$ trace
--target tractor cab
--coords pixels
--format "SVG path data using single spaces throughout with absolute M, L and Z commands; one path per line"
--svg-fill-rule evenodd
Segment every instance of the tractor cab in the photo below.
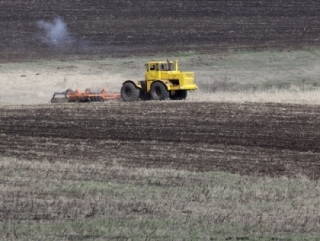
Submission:
M 178 61 L 156 61 L 158 62 L 152 61 L 154 62 L 149 62 L 145 64 L 146 68 L 146 72 L 153 71 L 177 71 L 178 69 Z
M 150 80 L 163 79 L 164 77 L 167 73 L 176 72 L 178 71 L 178 61 L 176 60 L 174 61 L 155 61 L 149 62 L 145 64 L 146 68 L 145 78 L 146 80 Z

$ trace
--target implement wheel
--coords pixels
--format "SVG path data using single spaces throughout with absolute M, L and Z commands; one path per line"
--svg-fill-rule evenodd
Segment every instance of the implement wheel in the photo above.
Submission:
M 153 100 L 164 100 L 169 98 L 169 92 L 164 84 L 160 82 L 156 82 L 151 85 L 150 93 L 152 101 Z
M 69 96 L 67 96 L 69 92 L 72 96 L 75 92 L 71 89 L 67 89 L 65 92 L 65 96 L 66 98 Z
M 136 88 L 137 87 L 133 84 L 129 82 L 128 82 L 124 84 L 123 85 L 121 89 L 121 96 L 124 101 L 135 101 L 139 99 L 140 91 L 140 89 Z

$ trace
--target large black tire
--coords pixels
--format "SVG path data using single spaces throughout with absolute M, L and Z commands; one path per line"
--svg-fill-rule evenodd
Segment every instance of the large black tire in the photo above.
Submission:
M 136 87 L 133 83 L 128 82 L 124 84 L 123 85 L 121 89 L 121 96 L 124 101 L 137 101 L 139 99 L 140 93 L 140 89 Z
M 170 98 L 172 100 L 185 100 L 187 97 L 187 93 L 189 93 L 185 90 L 177 90 L 179 91 L 175 91 L 174 93 L 171 93 Z
M 187 98 L 187 94 L 188 94 L 187 90 L 181 90 L 177 92 L 178 96 L 178 99 L 181 100 L 185 100 Z
M 169 92 L 164 84 L 160 82 L 154 82 L 151 86 L 150 93 L 151 99 L 154 100 L 165 100 L 169 98 Z

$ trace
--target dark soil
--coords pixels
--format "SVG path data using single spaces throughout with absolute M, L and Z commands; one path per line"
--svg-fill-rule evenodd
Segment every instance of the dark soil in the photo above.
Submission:
M 320 22 L 319 14 L 320 6 L 317 0 L 263 0 L 239 1 L 233 0 L 227 1 L 223 0 L 215 1 L 208 0 L 162 1 L 145 1 L 135 0 L 103 1 L 89 0 L 85 1 L 73 0 L 42 1 L 25 0 L 21 1 L 1 0 L 0 5 L 0 44 L 1 62 L 12 61 L 38 60 L 45 58 L 54 58 L 63 59 L 67 57 L 88 58 L 95 57 L 141 55 L 181 51 L 214 52 L 235 49 L 253 49 L 257 50 L 270 49 L 292 49 L 318 46 Z M 68 25 L 68 29 L 75 42 L 69 45 L 56 47 L 43 43 L 43 33 L 36 23 L 41 20 L 52 22 L 55 17 L 60 17 Z
M 120 165 L 128 167 L 169 168 L 201 172 L 212 171 L 226 171 L 235 173 L 264 176 L 284 176 L 295 177 L 301 174 L 317 180 L 320 176 L 320 133 L 319 129 L 320 121 L 320 106 L 277 104 L 257 104 L 216 103 L 210 102 L 198 103 L 170 101 L 166 102 L 144 102 L 128 103 L 115 101 L 102 103 L 78 104 L 60 104 L 33 106 L 14 106 L 0 107 L 0 155 L 22 159 L 35 160 L 47 160 L 52 162 L 64 160 L 78 160 L 82 163 L 102 162 L 108 165 Z

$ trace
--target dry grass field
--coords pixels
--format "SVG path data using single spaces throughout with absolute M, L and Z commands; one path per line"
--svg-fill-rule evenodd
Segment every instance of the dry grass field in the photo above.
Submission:
M 234 52 L 206 55 L 200 55 L 195 52 L 179 52 L 174 54 L 139 57 L 109 58 L 98 58 L 87 60 L 50 61 L 46 60 L 33 62 L 11 63 L 0 64 L 0 77 L 3 82 L 2 88 L 3 92 L 0 98 L 0 104 L 40 104 L 49 103 L 51 97 L 55 91 L 63 91 L 69 88 L 74 89 L 78 88 L 83 90 L 89 88 L 99 91 L 106 87 L 111 91 L 119 92 L 123 81 L 129 79 L 140 80 L 144 78 L 144 62 L 156 59 L 179 59 L 180 69 L 186 71 L 194 71 L 199 90 L 190 93 L 188 101 L 209 101 L 222 102 L 226 101 L 239 102 L 269 102 L 292 103 L 315 104 L 319 103 L 319 90 L 320 82 L 319 78 L 320 72 L 320 50 L 316 49 L 306 51 L 273 51 L 251 52 Z
M 72 160 L 55 160 L 26 161 L 13 158 L 1 158 L 0 167 L 1 203 L 0 240 L 7 240 L 269 240 L 318 240 L 319 226 L 319 183 L 303 177 L 293 179 L 284 177 L 278 178 L 243 176 L 219 172 L 211 172 L 201 173 L 170 169 L 130 168 L 118 165 L 106 166 L 109 157 L 99 161 L 83 162 L 79 157 Z

